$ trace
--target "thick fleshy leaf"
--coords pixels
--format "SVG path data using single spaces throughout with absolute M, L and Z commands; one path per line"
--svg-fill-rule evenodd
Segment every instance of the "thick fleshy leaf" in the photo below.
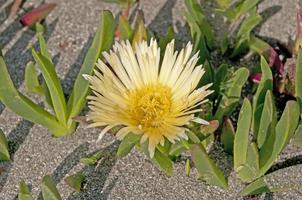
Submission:
M 233 125 L 230 119 L 225 117 L 222 129 L 221 137 L 221 141 L 224 149 L 227 153 L 232 155 L 233 153 L 234 138 L 235 132 Z
M 25 180 L 21 180 L 19 184 L 19 187 L 18 200 L 34 200 L 34 199 L 31 194 L 28 187 L 24 181 Z
M 82 190 L 83 184 L 85 180 L 85 176 L 81 173 L 76 173 L 76 174 L 69 176 L 65 179 L 65 181 L 67 184 L 68 185 L 76 191 L 79 192 Z
M 266 140 L 269 134 L 273 134 L 273 130 L 274 131 L 277 119 L 273 97 L 271 91 L 268 90 L 266 94 L 264 104 L 262 109 L 261 120 L 260 118 L 259 128 L 257 136 L 257 142 L 258 148 L 261 148 L 264 143 Z
M 255 115 L 263 112 L 261 111 L 263 110 L 255 110 L 259 108 L 259 105 L 263 104 L 265 100 L 265 96 L 268 90 L 273 90 L 273 78 L 271 70 L 269 66 L 264 57 L 261 57 L 261 71 L 262 73 L 261 80 L 258 86 L 256 93 L 253 98 L 253 126 L 254 138 L 257 139 L 258 131 L 259 130 L 260 118 Z
M 165 51 L 167 44 L 170 42 L 174 39 L 174 34 L 175 36 L 174 30 L 172 26 L 170 26 L 167 31 L 165 36 L 164 36 L 159 39 L 159 43 L 158 45 L 161 50 L 161 58 L 163 58 L 163 55 Z
M 254 180 L 258 177 L 259 169 L 259 155 L 257 145 L 256 143 L 252 143 L 250 144 L 249 144 L 247 153 L 246 160 L 245 164 L 242 165 L 238 168 L 240 168 L 237 172 L 238 177 L 243 181 L 246 182 L 250 182 Z
M 288 101 L 286 105 L 285 109 L 280 119 L 275 128 L 274 134 L 270 134 L 269 136 L 263 145 L 260 150 L 260 172 L 259 176 L 264 175 L 271 166 L 278 156 L 288 143 L 289 141 L 292 137 L 293 136 L 298 124 L 299 119 L 300 111 L 299 105 L 294 101 Z
M 56 187 L 54 182 L 51 177 L 47 175 L 48 176 L 44 176 L 43 179 L 41 187 L 43 199 L 46 200 L 62 200 L 62 199 Z
M 43 36 L 43 32 L 38 32 L 38 38 L 41 54 L 51 62 L 53 66 L 53 63 L 51 55 L 48 50 L 48 48 L 45 40 Z M 42 84 L 42 88 L 43 90 L 46 103 L 53 109 L 54 108 L 53 105 L 51 95 L 48 87 L 45 81 L 44 77 L 43 76 Z
M 172 144 L 169 140 L 165 140 L 164 145 L 165 146 L 159 145 L 158 144 L 157 148 L 160 152 L 164 154 L 169 155 L 169 154 Z
M 83 64 L 77 77 L 74 84 L 73 90 L 70 97 L 68 101 L 67 109 L 68 113 L 68 118 L 71 120 L 67 123 L 73 123 L 71 119 L 79 114 L 83 108 L 86 102 L 86 98 L 89 91 L 89 83 L 83 78 L 83 74 L 92 75 L 95 64 L 100 57 L 102 52 L 108 50 L 111 46 L 114 38 L 115 22 L 111 12 L 109 11 L 101 11 L 101 18 L 100 23 L 97 30 L 91 46 L 88 51 L 85 57 Z
M 184 143 L 180 141 L 178 141 L 171 145 L 171 147 L 169 151 L 169 155 L 174 156 L 179 156 L 179 155 L 187 150 L 186 145 L 182 144 Z M 186 141 L 185 141 L 184 142 L 188 142 Z M 188 144 L 187 145 L 188 147 Z
M 40 53 L 36 52 L 33 48 L 32 50 L 32 54 L 41 71 L 46 84 L 49 90 L 54 110 L 56 114 L 57 120 L 63 124 L 66 124 L 67 116 L 67 109 L 64 95 L 61 84 L 54 67 L 52 62 L 47 58 Z
M 235 171 L 239 171 L 241 167 L 245 164 L 247 159 L 248 146 L 249 138 L 248 140 L 252 116 L 252 108 L 250 103 L 248 99 L 245 99 L 241 108 L 237 125 L 237 128 L 234 140 L 234 165 Z
M 297 99 L 301 109 L 302 110 L 302 78 L 302 49 L 300 48 L 298 52 L 298 57 L 296 65 L 295 78 L 295 95 Z M 302 112 L 301 114 L 301 119 L 302 117 Z M 302 19 L 301 22 L 302 24 Z M 302 16 L 302 13 L 301 14 Z
M 209 50 L 213 48 L 214 44 L 214 34 L 212 29 L 206 18 L 206 17 L 203 13 L 202 9 L 198 2 L 195 0 L 187 0 L 185 1 L 186 9 L 187 9 L 185 13 L 186 20 L 190 27 L 190 30 L 192 39 L 194 46 L 194 52 L 200 51 L 199 52 L 200 57 L 199 61 L 200 63 L 204 63 L 204 62 L 208 57 L 209 59 Z
M 198 87 L 200 87 L 207 84 L 213 83 L 213 89 L 215 89 L 215 83 L 217 83 L 213 80 L 215 76 L 215 73 L 212 65 L 206 60 L 205 61 L 203 65 L 203 69 L 204 67 L 205 72 L 198 84 Z M 211 98 L 212 94 L 210 97 Z
M 117 152 L 117 156 L 122 157 L 127 155 L 138 142 L 139 144 L 140 139 L 142 135 L 132 134 L 134 133 L 128 133 L 125 137 L 121 142 L 120 144 Z
M 134 32 L 134 34 L 132 42 L 132 46 L 134 46 L 142 41 L 146 41 L 148 40 L 148 36 L 147 31 L 145 25 L 144 19 L 142 11 L 138 11 L 137 13 L 135 25 Z
M 125 16 L 121 15 L 120 14 L 119 21 L 116 34 L 118 33 L 119 35 L 118 37 L 123 40 L 127 40 L 132 41 L 133 36 L 134 32 L 129 23 L 129 22 Z
M 240 0 L 235 7 L 230 7 L 225 13 L 225 14 L 229 21 L 233 22 L 237 20 L 241 16 L 257 6 L 260 0 Z
M 201 142 L 197 135 L 192 131 L 187 131 L 186 133 L 190 141 L 194 143 L 200 143 Z
M 211 120 L 208 125 L 201 125 L 200 128 L 200 132 L 205 133 L 213 133 L 218 129 L 219 125 L 219 121 L 217 120 Z
M 35 93 L 41 95 L 43 95 L 43 89 L 39 82 L 38 77 L 36 71 L 32 62 L 29 62 L 26 67 L 25 72 L 25 83 L 26 89 L 30 92 Z
M 243 21 L 238 32 L 236 37 L 237 41 L 231 57 L 234 57 L 242 53 L 248 46 L 248 42 L 250 39 L 250 35 L 252 30 L 261 22 L 262 18 L 256 11 Z
M 1 76 L 0 83 L 0 98 L 3 104 L 8 108 L 17 114 L 28 120 L 42 125 L 50 129 L 55 136 L 61 136 L 66 131 L 57 121 L 55 117 L 38 105 L 33 102 L 29 99 L 17 91 L 8 73 L 6 65 L 2 56 L 0 56 L 0 72 Z
M 216 0 L 217 3 L 221 9 L 227 9 L 231 4 L 232 0 Z
M 264 180 L 264 177 L 262 177 L 260 178 L 255 181 L 251 183 L 242 190 L 240 194 L 243 196 L 259 194 L 267 192 L 270 192 L 269 188 L 267 186 Z
M 297 30 L 296 34 L 295 49 L 296 52 L 299 52 L 302 47 L 302 9 L 300 9 L 297 14 Z
M 192 157 L 192 159 L 197 169 L 201 179 L 205 181 L 209 184 L 218 186 L 224 189 L 228 189 L 228 185 L 223 173 L 209 157 L 206 152 L 206 151 L 202 145 L 198 144 L 194 144 L 190 146 L 190 150 Z
M 211 82 L 207 82 L 209 83 L 213 83 L 213 87 L 214 93 L 212 96 L 209 97 L 212 97 L 212 100 L 216 100 L 222 92 L 224 88 L 224 82 L 226 81 L 228 74 L 228 70 L 229 66 L 225 64 L 221 64 L 217 69 L 215 72 L 215 75 L 212 73 L 213 78 Z
M 185 13 L 186 18 L 189 18 L 194 20 L 198 25 L 200 30 L 201 30 L 202 34 L 205 38 L 207 46 L 211 49 L 213 48 L 214 44 L 214 34 L 212 29 L 209 23 L 206 18 L 206 17 L 203 13 L 202 7 L 200 5 L 196 0 L 185 0 L 185 4 L 187 9 L 186 15 Z M 188 22 L 193 21 L 187 19 Z
M 0 130 L 0 161 L 6 161 L 10 160 L 10 157 L 8 149 L 8 143 L 5 135 L 1 129 Z
M 162 153 L 158 150 L 156 148 L 154 155 L 153 159 L 152 157 L 152 162 L 161 170 L 168 176 L 172 176 L 173 174 L 173 163 L 171 159 L 166 155 Z
M 243 67 L 242 67 L 235 72 L 230 79 L 226 84 L 226 88 L 223 96 L 220 102 L 217 110 L 215 114 L 215 119 L 219 120 L 219 122 L 221 122 L 224 116 L 230 116 L 235 109 L 238 104 L 241 95 L 241 91 L 248 78 L 249 74 L 249 70 Z
M 185 165 L 185 171 L 187 176 L 191 175 L 190 174 L 191 168 L 190 161 L 191 160 L 187 159 Z
M 54 3 L 45 3 L 40 6 L 27 13 L 23 16 L 21 17 L 20 22 L 25 26 L 31 26 L 38 22 L 39 22 L 47 17 L 47 16 L 56 6 L 56 4 Z
M 80 159 L 80 162 L 86 165 L 91 166 L 96 165 L 99 160 L 103 157 L 103 153 L 102 152 L 98 152 L 92 155 L 93 156 L 85 157 Z
M 138 0 L 101 0 L 101 1 L 109 3 L 113 3 L 118 4 L 124 6 L 128 6 L 133 4 Z

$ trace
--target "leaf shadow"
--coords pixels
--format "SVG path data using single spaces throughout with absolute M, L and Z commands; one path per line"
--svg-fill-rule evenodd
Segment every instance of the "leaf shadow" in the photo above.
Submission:
M 13 2 L 7 3 L 9 1 L 5 0 L 0 0 L 0 25 L 7 19 L 8 15 L 8 10 L 12 3 Z
M 279 162 L 273 165 L 267 173 L 271 173 L 278 170 L 292 166 L 293 166 L 297 165 L 302 164 L 302 155 L 297 155 L 299 156 L 295 156 L 287 159 L 285 161 Z
M 3 187 L 4 186 L 6 182 L 11 169 L 13 166 L 13 162 L 15 153 L 16 153 L 20 146 L 25 140 L 30 131 L 34 124 L 26 120 L 22 120 L 22 121 L 18 123 L 16 127 L 9 133 L 7 137 L 9 145 L 9 150 L 11 158 L 12 161 L 6 162 L 0 162 L 0 168 L 5 172 L 0 174 L 0 191 L 2 191 Z
M 72 168 L 77 165 L 81 157 L 82 158 L 88 150 L 89 149 L 89 145 L 86 141 L 86 143 L 80 145 L 71 153 L 61 162 L 53 172 L 51 175 L 51 176 L 54 181 L 54 182 L 56 185 L 61 182 L 67 173 L 69 173 Z M 42 197 L 42 193 L 40 192 L 37 199 L 43 199 Z
M 233 164 L 232 157 L 225 152 L 222 147 L 221 144 L 215 141 L 210 147 L 209 151 L 208 152 L 209 157 L 213 160 L 216 165 L 220 168 L 224 175 L 226 179 L 229 177 L 233 169 Z
M 103 149 L 99 150 L 100 151 L 104 153 L 104 158 L 100 161 L 96 167 L 88 166 L 84 167 L 81 171 L 86 177 L 86 183 L 85 187 L 83 191 L 79 193 L 73 192 L 75 193 L 70 194 L 67 200 L 71 200 L 94 199 L 107 199 L 110 192 L 114 186 L 117 180 L 117 178 L 110 182 L 108 186 L 104 188 L 106 181 L 111 171 L 117 160 L 116 155 L 115 157 L 118 146 L 119 143 L 120 142 L 116 141 L 111 144 Z
M 69 67 L 68 71 L 65 75 L 64 79 L 62 81 L 61 80 L 64 93 L 67 98 L 68 99 L 71 93 L 77 76 L 79 72 L 84 61 L 86 55 L 92 43 L 93 39 L 92 35 L 91 34 L 85 43 L 73 64 Z
M 262 18 L 262 21 L 257 25 L 253 31 L 255 33 L 259 33 L 261 28 L 267 21 L 269 19 L 276 14 L 282 9 L 282 6 L 278 5 L 274 5 L 270 7 L 265 9 L 265 10 L 258 14 L 260 14 Z
M 168 27 L 172 25 L 173 21 L 173 15 L 172 10 L 176 3 L 176 0 L 167 0 L 161 9 L 159 10 L 157 14 L 147 27 L 151 29 L 152 30 L 157 30 L 160 35 L 164 35 L 165 34 Z

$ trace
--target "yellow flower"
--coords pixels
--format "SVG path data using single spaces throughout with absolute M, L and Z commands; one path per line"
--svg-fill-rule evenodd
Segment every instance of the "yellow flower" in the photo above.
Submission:
M 84 76 L 90 83 L 94 95 L 88 96 L 90 112 L 87 117 L 91 122 L 90 127 L 95 127 L 102 126 L 103 129 L 99 137 L 99 141 L 104 134 L 114 127 L 121 126 L 120 130 L 116 134 L 117 138 L 122 139 L 130 132 L 141 135 L 141 143 L 148 141 L 148 148 L 151 159 L 154 155 L 155 149 L 158 144 L 164 145 L 165 139 L 173 143 L 181 138 L 188 139 L 186 132 L 188 129 L 186 127 L 190 121 L 207 124 L 207 122 L 199 118 L 194 117 L 194 113 L 202 111 L 199 106 L 205 102 L 205 97 L 209 95 L 212 91 L 206 90 L 212 85 L 208 84 L 198 89 L 195 89 L 204 72 L 204 70 L 201 65 L 197 66 L 198 54 L 191 56 L 192 52 L 192 46 L 189 42 L 186 47 L 179 52 L 174 52 L 174 40 L 167 45 L 162 62 L 160 60 L 160 50 L 155 40 L 151 39 L 149 46 L 145 41 L 136 45 L 134 50 L 128 41 L 114 44 L 113 51 L 103 53 L 106 63 L 98 59 L 97 68 L 93 76 L 86 75 Z

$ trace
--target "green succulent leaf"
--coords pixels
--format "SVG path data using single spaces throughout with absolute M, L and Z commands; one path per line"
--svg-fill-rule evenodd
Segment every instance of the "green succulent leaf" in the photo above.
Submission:
M 5 135 L 1 129 L 0 130 L 0 161 L 9 161 L 10 159 L 10 157 L 8 149 L 8 143 Z
M 43 89 L 39 82 L 37 73 L 36 72 L 34 65 L 32 62 L 29 62 L 26 67 L 25 72 L 25 83 L 26 89 L 30 92 L 35 93 L 39 95 L 43 95 Z
M 56 187 L 54 182 L 50 176 L 48 175 L 46 176 L 44 176 L 43 179 L 41 187 L 42 191 L 42 195 L 44 200 L 62 200 L 62 199 Z
M 209 184 L 218 186 L 224 189 L 228 189 L 228 185 L 223 173 L 215 164 L 209 157 L 206 152 L 206 151 L 202 145 L 198 144 L 192 144 L 194 145 L 190 145 L 190 150 L 192 157 L 192 159 L 202 180 L 206 181 Z
M 122 157 L 126 156 L 132 149 L 140 140 L 142 135 L 138 135 L 133 133 L 128 133 L 125 137 L 121 142 L 118 149 L 117 154 L 117 156 Z
M 231 57 L 234 57 L 240 54 L 246 49 L 247 49 L 250 38 L 251 31 L 261 22 L 262 18 L 257 12 L 253 12 L 250 16 L 245 19 L 242 23 L 236 37 L 237 41 Z
M 259 125 L 259 128 L 257 136 L 257 142 L 258 148 L 261 148 L 264 143 L 266 140 L 269 134 L 273 134 L 272 132 L 274 131 L 276 124 L 277 118 L 276 114 L 274 101 L 273 99 L 272 92 L 268 90 L 266 94 L 264 104 L 262 109 L 262 113 Z
M 65 180 L 65 181 L 67 184 L 68 185 L 76 191 L 79 192 L 82 190 L 83 184 L 85 180 L 85 176 L 81 173 L 76 173 L 76 174 L 68 176 Z
M 229 7 L 225 13 L 224 11 L 224 15 L 228 18 L 229 21 L 233 22 L 237 20 L 243 15 L 246 13 L 248 13 L 251 9 L 255 8 L 260 1 L 261 0 L 241 0 L 236 3 L 235 7 Z
M 299 47 L 298 57 L 296 66 L 295 79 L 295 89 L 296 97 L 299 103 L 301 111 L 302 109 L 302 84 L 301 86 L 302 80 L 302 49 L 300 48 Z M 302 117 L 302 112 L 301 114 L 301 119 Z
M 159 41 L 159 47 L 161 51 L 160 54 L 161 52 L 161 58 L 163 58 L 164 54 L 167 44 L 173 40 L 175 35 L 174 30 L 172 26 L 170 26 L 167 31 L 166 35 L 160 38 Z
M 127 6 L 132 5 L 138 0 L 100 0 L 107 3 L 113 3 L 123 6 Z
M 127 40 L 132 41 L 133 36 L 134 32 L 130 25 L 128 20 L 122 15 L 119 18 L 118 29 L 120 33 L 122 41 L 123 40 Z
M 253 107 L 254 111 L 253 112 L 253 127 L 254 137 L 256 140 L 258 136 L 258 132 L 261 118 L 260 119 L 259 115 L 263 111 L 258 109 L 261 104 L 264 104 L 266 94 L 268 90 L 272 91 L 273 89 L 273 78 L 271 70 L 267 62 L 264 57 L 261 57 L 261 71 L 262 73 L 261 80 L 258 86 L 256 93 L 253 98 Z
M 51 54 L 49 53 L 47 45 L 42 33 L 38 33 L 38 39 L 41 52 L 42 55 L 46 58 L 52 63 L 53 63 L 52 61 Z
M 70 97 L 67 105 L 68 117 L 71 121 L 71 119 L 79 114 L 83 108 L 86 102 L 86 97 L 89 91 L 89 83 L 83 78 L 83 74 L 92 75 L 95 64 L 100 57 L 102 52 L 107 50 L 111 47 L 114 37 L 115 26 L 115 22 L 113 16 L 111 12 L 106 10 L 101 12 L 101 20 L 93 40 L 92 44 L 87 53 L 79 73 L 75 81 L 74 87 Z M 70 123 L 72 122 L 67 122 Z
M 170 151 L 172 144 L 169 140 L 165 140 L 164 145 L 165 146 L 159 145 L 158 144 L 157 149 L 162 153 L 168 155 Z
M 135 23 L 134 34 L 132 42 L 133 47 L 134 46 L 142 41 L 147 41 L 148 39 L 148 32 L 145 26 L 145 24 L 143 14 L 140 10 L 137 15 Z
M 230 116 L 235 109 L 238 104 L 241 95 L 241 91 L 248 78 L 249 74 L 249 70 L 245 68 L 242 67 L 236 71 L 235 72 L 227 83 L 227 87 L 221 100 L 220 101 L 214 118 L 218 120 L 221 122 L 224 116 Z
M 198 84 L 198 87 L 200 87 L 207 84 L 213 83 L 215 85 L 216 82 L 213 80 L 215 76 L 215 74 L 212 66 L 208 60 L 205 60 L 204 65 L 203 63 L 203 67 L 205 71 L 205 72 Z
M 29 99 L 17 91 L 8 73 L 6 65 L 2 56 L 0 56 L 0 72 L 1 76 L 0 83 L 0 98 L 3 104 L 17 114 L 28 120 L 42 125 L 46 127 L 52 131 L 55 136 L 59 136 L 66 131 L 57 121 L 55 117 L 38 105 L 33 102 Z
M 184 145 L 182 141 L 179 141 L 175 142 L 175 143 L 171 145 L 171 147 L 169 151 L 169 155 L 174 156 L 179 156 L 179 155 L 187 150 L 186 146 Z M 183 141 L 186 142 L 188 141 Z M 187 145 L 188 147 L 188 144 Z
M 226 9 L 231 5 L 232 1 L 233 0 L 216 0 L 216 2 L 221 9 Z
M 48 50 L 48 48 L 45 40 L 43 36 L 43 32 L 38 32 L 38 39 L 41 52 L 42 55 L 49 60 L 52 64 L 53 66 L 53 63 L 51 55 Z M 42 87 L 45 98 L 46 103 L 52 108 L 54 108 L 53 105 L 51 95 L 48 87 L 45 81 L 44 76 L 42 82 Z
M 213 31 L 204 14 L 203 13 L 202 9 L 198 2 L 195 0 L 186 0 L 185 3 L 186 7 L 186 11 L 185 14 L 186 20 L 190 27 L 191 36 L 193 41 L 194 47 L 194 52 L 200 51 L 199 56 L 200 54 L 200 63 L 204 63 L 204 62 L 208 57 L 209 59 L 209 50 L 213 48 L 214 44 L 214 35 Z
M 190 174 L 191 168 L 190 161 L 191 160 L 187 159 L 185 165 L 185 171 L 187 176 L 191 175 Z
M 224 150 L 229 154 L 233 155 L 233 149 L 234 143 L 235 131 L 231 121 L 229 118 L 226 118 L 224 121 L 222 129 L 221 137 L 221 141 L 223 145 Z
M 200 143 L 201 141 L 196 134 L 192 131 L 187 131 L 186 133 L 190 141 L 194 143 Z
M 264 180 L 264 177 L 262 177 L 260 178 L 255 181 L 251 183 L 242 190 L 240 194 L 243 196 L 252 195 L 260 194 L 268 192 L 270 192 L 270 191 L 266 184 Z
M 66 113 L 66 104 L 64 95 L 61 84 L 54 67 L 51 61 L 40 53 L 36 52 L 33 48 L 32 50 L 32 54 L 41 71 L 46 84 L 48 89 L 49 89 L 50 94 L 53 105 L 54 110 L 56 114 L 57 119 L 63 124 L 66 124 L 66 118 L 67 120 Z
M 92 155 L 92 156 L 81 158 L 80 161 L 82 163 L 89 166 L 93 166 L 96 165 L 99 160 L 103 157 L 103 153 L 102 152 L 98 152 Z
M 299 119 L 300 111 L 299 105 L 294 101 L 288 101 L 286 105 L 285 109 L 280 119 L 275 128 L 275 129 L 274 133 L 269 135 L 269 136 L 263 145 L 260 149 L 260 172 L 259 176 L 264 175 L 267 171 L 272 165 L 273 163 L 292 137 L 293 136 L 298 124 Z
M 199 29 L 202 33 L 202 34 L 205 38 L 207 46 L 211 49 L 213 48 L 214 44 L 214 39 L 215 37 L 212 29 L 209 23 L 206 18 L 206 17 L 203 13 L 202 7 L 200 5 L 197 1 L 198 0 L 185 0 L 185 4 L 187 9 L 187 11 L 185 15 L 189 24 L 191 23 L 189 22 L 194 20 L 197 24 L 199 28 Z
M 213 96 L 212 98 L 213 100 L 218 99 L 219 96 L 222 92 L 223 88 L 223 84 L 225 81 L 228 74 L 228 70 L 229 66 L 226 64 L 221 64 L 217 69 L 215 73 L 215 75 L 212 75 L 213 77 L 212 81 L 213 85 L 214 94 L 211 96 Z M 207 82 L 210 83 L 212 82 Z M 214 74 L 213 72 L 212 74 Z M 205 69 L 206 71 L 206 68 Z
M 248 145 L 249 138 L 248 140 L 252 116 L 252 109 L 251 104 L 248 99 L 244 99 L 244 101 L 242 107 L 240 111 L 238 122 L 237 124 L 237 128 L 234 140 L 234 165 L 235 171 L 239 171 L 246 162 L 247 158 L 248 149 L 249 143 Z
M 161 170 L 166 173 L 167 176 L 172 176 L 173 174 L 173 163 L 171 159 L 166 155 L 162 153 L 157 149 L 156 148 L 154 155 L 153 159 L 152 157 L 152 162 Z
M 34 200 L 34 199 L 31 194 L 28 187 L 25 182 L 24 180 L 21 180 L 19 184 L 19 187 L 18 200 Z
M 256 143 L 251 143 L 250 145 L 249 143 L 246 159 L 246 163 L 239 167 L 240 168 L 237 173 L 238 177 L 243 181 L 246 182 L 250 182 L 257 178 L 259 171 L 259 155 L 257 145 Z

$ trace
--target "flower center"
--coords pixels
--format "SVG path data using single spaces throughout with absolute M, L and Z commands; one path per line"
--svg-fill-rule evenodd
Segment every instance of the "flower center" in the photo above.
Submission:
M 135 120 L 136 125 L 141 129 L 145 130 L 151 128 L 151 129 L 159 127 L 162 123 L 164 118 L 170 111 L 172 99 L 171 90 L 170 88 L 161 84 L 153 84 L 151 85 L 147 85 L 142 88 L 131 91 L 129 95 L 129 112 L 132 119 Z

